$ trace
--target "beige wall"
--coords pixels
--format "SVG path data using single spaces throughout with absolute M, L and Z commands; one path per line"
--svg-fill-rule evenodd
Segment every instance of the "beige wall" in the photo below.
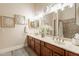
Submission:
M 66 7 L 65 6 L 64 10 L 59 12 L 59 19 L 66 20 L 67 19 L 71 19 L 75 18 L 75 4 L 72 8 Z
M 0 49 L 4 48 L 8 48 L 14 46 L 24 44 L 25 39 L 24 32 L 24 25 L 16 25 L 15 28 L 0 28 Z M 0 15 L 3 16 L 1 15 L 6 16 L 12 16 L 12 18 L 14 14 L 18 14 L 26 16 L 26 20 L 30 17 L 34 15 L 34 11 L 32 5 L 30 4 L 0 4 Z
M 28 4 L 18 3 L 4 3 L 0 4 L 0 15 L 11 16 L 15 15 L 13 14 L 18 14 L 26 16 L 26 18 L 31 17 L 29 16 L 33 16 L 34 8 L 33 10 L 33 5 L 32 4 Z
M 45 7 L 50 3 L 35 3 L 34 6 L 35 16 L 39 15 L 40 13 L 44 11 Z

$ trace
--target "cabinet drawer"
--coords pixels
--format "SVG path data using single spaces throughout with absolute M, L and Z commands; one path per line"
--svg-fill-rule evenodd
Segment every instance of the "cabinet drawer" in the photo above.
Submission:
M 51 44 L 47 43 L 45 43 L 45 46 L 50 49 L 52 50 L 53 49 Z
M 45 46 L 55 52 L 61 55 L 64 55 L 64 49 L 61 48 L 50 44 L 49 43 L 45 43 Z
M 35 52 L 38 54 L 36 55 L 40 55 L 40 44 L 39 43 L 35 43 Z
M 40 41 L 37 39 L 35 39 L 35 42 L 40 44 Z
M 44 42 L 42 41 L 41 40 L 41 45 L 45 46 L 44 45 Z
M 33 50 L 34 48 L 34 40 L 32 40 L 30 41 L 31 47 Z
M 79 54 L 77 54 L 72 52 L 66 51 L 65 54 L 65 56 L 79 56 Z

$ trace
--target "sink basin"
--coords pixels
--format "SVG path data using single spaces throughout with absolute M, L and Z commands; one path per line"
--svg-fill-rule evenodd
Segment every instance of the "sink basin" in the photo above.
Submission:
M 59 40 L 55 40 L 57 39 L 53 37 L 48 36 L 50 37 L 44 37 L 45 40 L 50 40 L 50 42 L 53 42 L 59 44 L 65 44 L 65 40 L 63 41 Z
M 54 40 L 55 43 L 60 44 L 65 44 L 65 42 L 55 41 Z

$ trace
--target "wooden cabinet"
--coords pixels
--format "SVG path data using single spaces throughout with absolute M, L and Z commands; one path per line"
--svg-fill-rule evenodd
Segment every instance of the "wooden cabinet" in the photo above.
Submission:
M 32 37 L 28 36 L 27 37 L 27 43 L 30 48 L 34 49 L 34 39 Z
M 50 44 L 49 43 L 45 43 L 45 46 L 54 52 L 52 53 L 55 54 L 55 53 L 61 56 L 64 56 L 64 49 L 58 47 Z
M 64 50 L 58 47 L 54 46 L 52 46 L 53 52 L 55 52 L 61 56 L 64 56 Z
M 70 51 L 68 51 L 59 47 L 48 43 L 35 38 L 31 37 L 32 36 L 27 36 L 27 43 L 29 47 L 37 53 L 37 55 L 41 56 L 39 55 L 44 56 L 79 56 L 79 54 L 74 53 Z
M 44 46 L 41 46 L 41 56 L 52 56 L 52 51 Z
M 41 41 L 41 56 L 52 56 L 52 51 L 44 46 L 44 42 Z
M 40 41 L 37 39 L 35 39 L 35 52 L 38 54 L 36 55 L 40 55 Z

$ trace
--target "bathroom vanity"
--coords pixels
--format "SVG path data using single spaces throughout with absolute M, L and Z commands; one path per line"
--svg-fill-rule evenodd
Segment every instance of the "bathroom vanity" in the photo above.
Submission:
M 39 56 L 78 56 L 79 54 L 79 46 L 76 46 L 72 44 L 68 41 L 66 41 L 63 43 L 59 43 L 55 42 L 52 38 L 54 37 L 45 37 L 43 38 L 39 35 L 35 35 L 29 34 L 27 35 L 27 39 L 28 47 L 29 47 Z

